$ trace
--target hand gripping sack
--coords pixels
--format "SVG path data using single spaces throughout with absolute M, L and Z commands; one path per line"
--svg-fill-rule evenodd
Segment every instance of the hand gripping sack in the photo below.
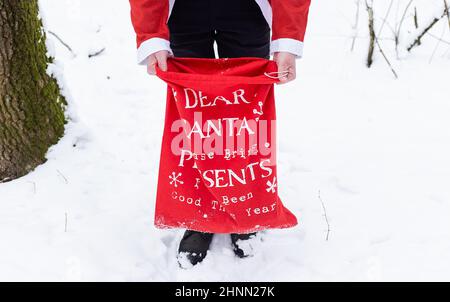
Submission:
M 157 68 L 157 75 L 168 84 L 165 124 L 161 155 L 155 215 L 155 226 L 162 228 L 176 227 L 211 233 L 247 233 L 270 228 L 285 228 L 295 226 L 297 222 L 296 217 L 284 207 L 278 195 L 278 184 L 276 162 L 274 83 L 279 81 L 269 74 L 276 74 L 277 67 L 275 62 L 257 58 L 215 59 L 170 58 L 168 62 L 168 71 L 164 72 Z

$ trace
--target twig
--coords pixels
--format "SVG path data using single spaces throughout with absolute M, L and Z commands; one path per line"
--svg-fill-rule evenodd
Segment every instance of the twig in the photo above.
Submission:
M 352 28 L 354 31 L 354 35 L 352 40 L 351 51 L 355 50 L 354 49 L 355 44 L 357 36 L 358 30 L 357 32 L 358 27 L 360 11 L 360 1 L 362 0 L 356 0 L 356 7 L 357 5 L 355 16 L 355 22 Z
M 444 12 L 446 15 L 448 20 L 449 30 L 450 28 L 450 14 L 449 7 L 446 0 L 442 0 L 444 1 L 444 8 L 445 8 Z
M 72 55 L 76 56 L 76 55 L 73 51 L 71 47 L 60 38 L 57 34 L 52 31 L 48 31 L 48 33 L 52 35 L 65 47 L 72 53 Z
M 407 11 L 408 13 L 409 8 L 413 2 L 413 0 L 410 0 L 408 4 L 406 6 L 401 19 L 396 31 L 396 35 L 399 39 L 401 29 L 404 21 L 406 17 Z
M 414 7 L 414 23 L 416 30 L 419 28 L 418 17 L 417 9 L 418 8 Z M 419 39 L 419 44 L 420 46 L 421 42 Z
M 379 39 L 376 39 L 376 43 L 379 50 L 392 72 L 396 79 L 398 79 L 398 75 L 396 71 L 395 70 L 387 57 L 384 52 L 378 40 Z
M 373 58 L 375 46 L 375 39 L 376 41 L 374 26 L 374 15 L 372 6 L 370 6 L 367 0 L 365 1 L 369 19 L 369 33 L 370 37 L 368 54 L 367 59 L 367 67 L 369 68 L 372 66 L 373 62 Z
M 403 23 L 406 17 L 407 11 L 408 13 L 409 8 L 413 2 L 413 0 L 410 0 L 409 2 L 404 9 L 402 17 L 396 29 L 395 36 L 395 48 L 397 56 L 397 58 L 399 57 L 398 48 L 400 41 L 400 34 Z
M 424 35 L 427 34 L 428 31 L 432 29 L 434 25 L 438 23 L 445 15 L 446 17 L 446 13 L 444 10 L 444 13 L 439 17 L 435 17 L 430 23 L 417 37 L 414 41 L 407 49 L 409 51 L 410 51 L 415 47 L 421 44 L 420 43 L 420 42 Z
M 65 231 L 64 232 L 66 233 L 68 229 L 68 215 L 66 211 L 65 214 Z
M 433 38 L 445 44 L 450 45 L 450 41 L 445 40 L 437 36 L 430 33 L 428 33 L 426 34 Z
M 377 37 L 381 36 L 381 34 L 385 24 L 387 23 L 387 20 L 390 14 L 393 4 L 393 0 L 391 0 L 390 4 L 387 11 L 382 24 L 380 28 L 377 36 L 375 36 L 376 43 L 380 52 L 384 58 L 391 70 L 395 77 L 396 78 L 398 78 L 398 76 L 392 65 L 382 49 Z
M 68 181 L 66 177 L 57 169 L 56 170 L 61 177 L 62 177 L 66 184 L 68 184 Z
M 33 185 L 33 194 L 36 194 L 36 183 L 31 181 L 27 181 Z
M 394 37 L 394 38 L 390 38 L 386 37 L 387 38 L 381 38 L 379 35 L 378 40 L 388 40 L 386 39 L 394 40 L 395 42 L 395 28 L 386 20 L 388 19 L 382 18 L 381 19 L 384 23 L 390 30 L 393 33 Z
M 319 189 L 318 194 L 319 201 L 321 202 L 321 203 L 323 211 L 323 215 L 325 219 L 327 226 L 327 230 L 326 241 L 330 240 L 329 239 L 329 235 L 331 230 L 330 225 L 327 214 L 326 208 L 323 201 L 321 197 L 321 192 Z
M 383 19 L 383 23 L 382 23 L 378 32 L 378 37 L 381 36 L 382 31 L 384 28 L 384 26 L 387 22 L 387 20 L 390 14 L 392 8 L 393 2 L 393 0 L 391 0 L 391 1 L 385 16 Z
M 433 60 L 436 53 L 442 41 L 442 39 L 445 33 L 445 28 L 444 26 L 441 34 L 441 36 L 438 40 L 431 56 L 429 60 L 430 65 L 432 61 Z
M 369 4 L 367 0 L 366 1 L 366 7 L 369 17 L 369 29 L 370 39 L 369 50 L 367 60 L 367 67 L 370 68 L 373 63 L 373 58 L 375 47 L 376 46 L 377 46 L 384 59 L 388 65 L 395 78 L 398 79 L 398 74 L 397 74 L 389 60 L 385 54 L 378 40 L 377 36 L 375 32 L 374 23 L 374 15 L 373 6 L 370 5 Z M 388 11 L 389 13 L 390 9 L 390 7 Z M 373 1 L 372 4 L 373 5 Z
M 102 48 L 102 49 L 98 51 L 88 55 L 89 58 L 95 57 L 100 55 L 101 54 L 105 51 L 105 48 Z

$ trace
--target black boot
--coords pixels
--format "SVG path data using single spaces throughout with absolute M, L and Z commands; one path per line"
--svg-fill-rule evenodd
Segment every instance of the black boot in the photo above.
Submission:
M 256 237 L 256 233 L 251 233 L 247 234 L 231 234 L 231 239 L 233 247 L 234 252 L 238 257 L 243 258 L 250 256 L 252 256 L 253 248 L 250 242 L 250 240 Z
M 184 268 L 188 268 L 189 264 L 195 265 L 202 261 L 206 256 L 208 250 L 214 234 L 207 233 L 203 233 L 195 231 L 187 230 L 183 236 L 179 246 L 178 253 L 178 260 L 180 267 Z M 187 260 L 187 264 L 185 260 Z

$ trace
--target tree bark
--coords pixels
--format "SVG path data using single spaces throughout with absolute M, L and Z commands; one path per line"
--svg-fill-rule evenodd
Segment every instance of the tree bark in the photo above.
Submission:
M 38 5 L 37 0 L 0 0 L 0 182 L 8 181 L 25 175 L 44 162 L 48 148 L 57 142 L 64 132 L 65 118 L 64 110 L 67 102 L 61 94 L 56 80 L 47 74 L 47 68 L 51 60 L 47 55 L 47 51 L 45 43 L 45 34 L 42 27 L 42 23 L 38 16 Z

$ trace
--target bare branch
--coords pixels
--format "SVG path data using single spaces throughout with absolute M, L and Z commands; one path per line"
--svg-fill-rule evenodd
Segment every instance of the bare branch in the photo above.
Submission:
M 407 49 L 409 51 L 410 51 L 415 47 L 420 45 L 421 41 L 421 40 L 428 32 L 430 30 L 445 16 L 446 16 L 446 12 L 444 10 L 444 12 L 440 17 L 436 17 L 431 21 L 427 27 L 425 27 L 423 31 L 418 35 L 414 41 Z
M 413 2 L 413 0 L 410 0 L 408 4 L 406 6 L 401 19 L 399 24 L 397 28 L 396 34 L 397 38 L 399 38 L 401 29 L 404 21 L 406 17 L 407 11 L 408 13 L 409 8 Z
M 394 38 L 380 38 L 380 37 L 379 35 L 378 40 L 394 40 L 395 42 L 395 34 L 396 36 L 395 28 L 386 20 L 388 19 L 382 18 L 381 19 L 384 23 L 390 30 L 394 36 Z
M 105 48 L 103 48 L 100 50 L 95 52 L 88 55 L 89 58 L 95 57 L 101 55 L 105 50 Z
M 400 35 L 402 26 L 406 17 L 408 11 L 413 2 L 413 0 L 410 0 L 408 4 L 406 6 L 404 10 L 400 21 L 396 29 L 395 38 L 395 48 L 397 56 L 397 58 L 399 57 L 398 46 L 399 48 L 400 39 Z
M 331 231 L 330 224 L 329 222 L 327 213 L 325 205 L 321 197 L 321 191 L 319 190 L 318 194 L 318 198 L 321 203 L 323 211 L 323 215 L 325 219 L 326 225 L 327 223 L 327 228 L 326 241 L 330 240 L 329 239 L 329 235 Z
M 352 40 L 351 51 L 355 50 L 354 49 L 355 44 L 357 36 L 357 30 L 359 21 L 360 9 L 360 4 L 361 0 L 356 0 L 356 7 L 357 5 L 355 16 L 355 22 L 352 28 L 354 31 L 354 35 Z
M 431 63 L 434 58 L 435 55 L 439 47 L 439 46 L 443 40 L 442 39 L 445 33 L 445 25 L 442 30 L 442 31 L 441 35 L 439 39 L 436 40 L 438 40 L 431 56 L 429 60 L 429 63 Z
M 419 27 L 418 18 L 417 8 L 415 7 L 414 7 L 414 24 L 416 29 L 420 28 Z M 420 46 L 421 42 L 421 41 L 419 40 L 418 42 Z
M 64 227 L 65 231 L 63 232 L 67 233 L 68 227 L 68 215 L 66 211 L 65 214 L 65 229 Z
M 450 30 L 450 16 L 449 5 L 447 4 L 447 0 L 443 0 L 444 2 L 444 10 L 445 8 L 444 12 L 447 17 L 449 28 Z
M 384 25 L 385 25 L 390 14 L 393 4 L 393 0 L 391 0 L 391 1 L 385 16 L 383 19 L 383 23 L 381 24 L 377 37 L 381 36 L 382 30 L 384 29 Z
M 369 4 L 370 3 L 366 0 L 366 8 L 368 13 L 369 19 L 369 36 L 370 34 L 369 50 L 367 60 L 367 67 L 370 68 L 373 63 L 373 58 L 375 47 L 376 46 L 377 46 L 384 59 L 385 60 L 396 79 L 398 78 L 398 74 L 397 74 L 389 60 L 385 54 L 378 40 L 374 27 L 374 20 L 373 1 L 370 6 Z M 392 5 L 391 1 L 391 5 L 388 11 L 389 12 Z
M 60 170 L 56 169 L 57 172 L 59 176 L 63 179 L 66 184 L 68 184 L 68 180 L 67 179 L 64 175 L 65 174 L 62 174 Z
M 445 44 L 450 45 L 450 41 L 445 40 L 431 33 L 427 33 L 427 35 Z
M 368 54 L 367 58 L 367 62 L 366 64 L 369 69 L 372 66 L 373 62 L 373 57 L 374 53 L 376 36 L 375 37 L 374 22 L 374 15 L 373 8 L 370 4 L 369 6 L 368 0 L 365 1 L 366 5 L 366 9 L 368 13 L 369 37 L 370 37 Z
M 36 183 L 31 181 L 28 181 L 29 184 L 30 182 L 33 186 L 33 194 L 36 194 Z
M 384 52 L 377 38 L 376 40 L 376 44 L 379 50 L 389 67 L 391 71 L 395 77 L 397 79 L 398 79 L 398 75 L 396 71 L 395 70 L 387 57 Z
M 48 31 L 48 33 L 55 37 L 61 44 L 71 52 L 73 56 L 77 56 L 76 55 L 70 46 L 60 38 L 57 34 L 52 31 Z

